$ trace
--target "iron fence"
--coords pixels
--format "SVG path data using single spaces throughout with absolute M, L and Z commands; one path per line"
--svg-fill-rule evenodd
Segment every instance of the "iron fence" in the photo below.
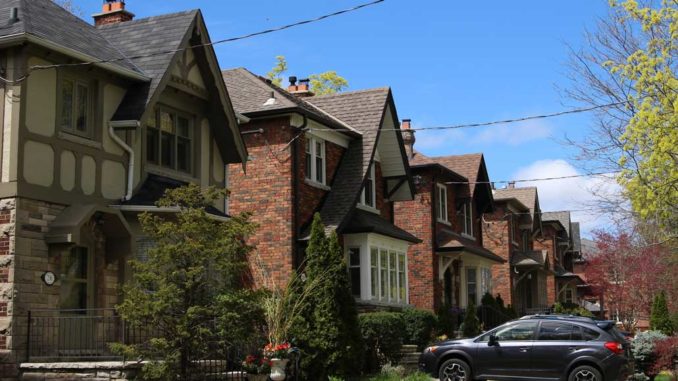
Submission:
M 26 362 L 69 362 L 145 360 L 146 359 L 127 359 L 112 349 L 115 344 L 143 346 L 148 344 L 153 337 L 160 337 L 159 332 L 152 327 L 136 327 L 128 323 L 112 309 L 89 309 L 87 310 L 37 310 L 29 311 L 24 321 L 26 337 L 25 344 Z M 194 354 L 188 357 L 201 358 L 190 363 L 181 379 L 214 381 L 221 380 L 247 380 L 247 376 L 241 367 L 242 361 L 252 348 L 237 348 L 229 347 L 222 343 L 213 343 L 209 342 L 206 350 L 199 355 Z M 291 361 L 290 375 L 296 378 L 299 361 Z

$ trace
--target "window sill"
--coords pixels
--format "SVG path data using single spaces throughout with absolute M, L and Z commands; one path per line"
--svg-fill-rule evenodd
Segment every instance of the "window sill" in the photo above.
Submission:
M 465 233 L 461 233 L 462 236 L 468 239 L 475 240 L 477 240 L 475 239 L 477 238 L 472 235 Z
M 75 143 L 87 146 L 98 149 L 103 149 L 102 143 L 91 139 L 72 134 L 67 132 L 59 131 L 57 135 L 58 138 Z
M 332 189 L 328 186 L 323 184 L 307 178 L 304 178 L 304 183 L 310 186 L 326 191 L 330 191 Z
M 146 163 L 147 168 L 148 172 L 154 174 L 179 180 L 189 183 L 199 183 L 201 180 L 189 174 L 162 167 L 155 164 Z
M 437 222 L 451 227 L 452 226 L 451 222 L 447 220 L 437 219 Z
M 381 214 L 379 209 L 367 205 L 361 204 L 360 203 L 356 205 L 356 207 L 362 210 L 366 211 L 379 215 Z

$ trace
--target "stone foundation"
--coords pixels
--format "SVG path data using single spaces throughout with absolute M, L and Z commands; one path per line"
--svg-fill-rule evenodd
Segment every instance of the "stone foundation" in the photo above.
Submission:
M 137 374 L 142 364 L 136 362 L 132 363 L 128 362 L 84 362 L 82 363 L 26 363 L 20 365 L 20 380 L 40 381 L 55 380 L 76 380 L 99 381 L 111 381 L 109 380 L 122 381 L 133 380 Z

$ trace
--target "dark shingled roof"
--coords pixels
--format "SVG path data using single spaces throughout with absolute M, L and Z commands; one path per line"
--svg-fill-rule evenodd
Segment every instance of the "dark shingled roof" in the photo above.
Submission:
M 570 236 L 570 229 L 571 219 L 569 211 L 558 211 L 556 212 L 546 212 L 542 213 L 542 221 L 559 222 L 564 228 L 569 238 Z
M 391 93 L 389 87 L 376 89 L 348 92 L 312 98 L 312 104 L 320 108 L 354 128 L 362 133 L 362 138 L 351 141 L 335 175 L 340 181 L 333 184 L 332 190 L 321 208 L 320 213 L 323 222 L 328 229 L 336 229 L 341 232 L 346 219 L 358 201 L 360 193 L 375 151 L 383 116 L 388 102 L 392 102 Z
M 333 128 L 348 130 L 344 132 L 354 135 L 359 135 L 359 132 L 348 125 L 338 120 L 321 109 L 308 102 L 303 98 L 298 97 L 279 87 L 262 77 L 258 76 L 244 68 L 236 68 L 223 71 L 222 74 L 235 110 L 241 114 L 252 117 L 263 114 L 276 113 L 293 110 L 305 114 L 309 117 Z M 272 94 L 275 102 L 267 104 Z
M 0 31 L 0 38 L 19 35 L 29 35 L 43 39 L 52 43 L 98 60 L 116 60 L 110 63 L 121 68 L 143 74 L 139 69 L 120 52 L 118 48 L 100 34 L 95 27 L 56 4 L 50 0 L 3 0 L 0 4 L 0 14 L 4 17 Z M 11 24 L 8 21 L 11 8 L 18 8 L 18 21 Z
M 478 153 L 474 154 L 458 155 L 436 157 L 430 158 L 434 161 L 440 163 L 455 172 L 458 173 L 468 179 L 469 183 L 469 190 L 471 195 L 473 195 L 477 184 L 476 183 L 479 179 L 483 157 L 482 153 Z
M 441 169 L 453 177 L 456 181 L 460 182 L 464 182 L 468 181 L 468 179 L 456 172 L 440 163 L 425 155 L 413 149 L 412 157 L 409 158 L 410 168 L 417 169 L 415 168 L 432 167 L 437 167 Z
M 380 216 L 371 212 L 355 209 L 351 217 L 345 225 L 342 233 L 346 234 L 357 233 L 375 233 L 414 243 L 420 243 L 422 241 L 408 232 L 394 225 Z
M 535 213 L 540 213 L 538 202 L 538 195 L 536 187 L 522 187 L 520 188 L 515 188 L 511 189 L 507 188 L 503 189 L 498 189 L 494 191 L 494 196 L 495 200 L 516 199 L 529 208 L 530 215 L 533 220 L 535 219 Z
M 446 230 L 443 230 L 436 235 L 437 242 L 436 243 L 436 250 L 442 252 L 450 252 L 467 251 L 477 255 L 494 261 L 500 263 L 506 262 L 505 260 L 490 251 L 479 245 L 473 240 L 465 237 L 458 233 Z
M 138 120 L 146 109 L 148 104 L 169 67 L 175 54 L 158 54 L 166 51 L 180 48 L 200 11 L 192 10 L 183 12 L 151 17 L 127 22 L 103 25 L 97 28 L 101 35 L 105 37 L 127 57 L 140 57 L 130 59 L 139 68 L 151 79 L 150 83 L 139 85 L 137 89 L 129 90 L 112 120 Z
M 511 265 L 521 267 L 529 267 L 544 266 L 547 260 L 548 255 L 546 249 L 541 251 L 518 252 L 514 252 L 511 261 Z
M 572 222 L 571 227 L 572 231 L 571 232 L 571 236 L 573 247 L 573 251 L 581 253 L 581 242 L 580 223 L 578 222 Z

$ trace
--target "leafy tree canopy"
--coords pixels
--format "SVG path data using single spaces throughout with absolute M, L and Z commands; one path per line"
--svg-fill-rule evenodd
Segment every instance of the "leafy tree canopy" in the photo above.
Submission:
M 309 76 L 310 82 L 310 90 L 317 95 L 323 95 L 332 94 L 343 91 L 345 89 L 349 86 L 348 81 L 343 77 L 338 75 L 336 71 L 327 71 L 319 74 L 312 74 Z M 282 87 L 283 79 L 283 74 L 287 72 L 288 68 L 288 64 L 284 56 L 276 56 L 276 65 L 267 73 L 266 77 L 274 84 L 279 87 Z

